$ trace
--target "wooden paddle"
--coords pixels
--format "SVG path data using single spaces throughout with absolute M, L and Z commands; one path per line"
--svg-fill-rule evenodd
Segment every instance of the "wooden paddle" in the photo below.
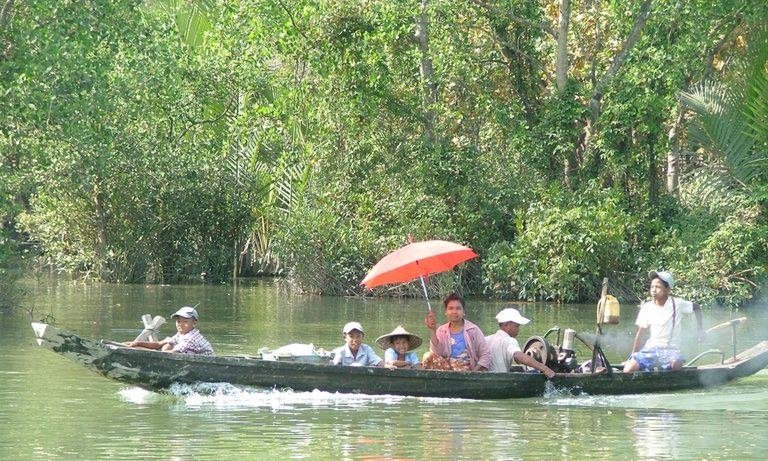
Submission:
M 603 323 L 606 303 L 608 302 L 608 285 L 609 279 L 605 277 L 602 283 L 601 296 L 597 306 L 596 331 L 594 345 L 592 349 L 592 358 L 590 368 L 590 373 L 595 373 L 598 357 L 601 358 L 609 374 L 612 373 L 611 367 L 606 358 L 602 350 L 600 342 L 600 338 L 602 334 L 602 330 L 601 326 Z
M 601 335 L 600 326 L 603 322 L 604 310 L 607 299 L 608 291 L 608 279 L 609 278 L 605 277 L 602 283 L 601 296 L 598 302 L 597 309 L 597 317 L 596 321 L 598 329 L 597 333 Z
M 714 326 L 708 329 L 705 333 L 709 333 L 713 331 L 724 327 L 731 326 L 731 340 L 733 352 L 733 359 L 736 360 L 736 327 L 740 324 L 745 322 L 747 318 L 745 317 L 741 317 L 739 318 L 733 319 Z
M 735 326 L 745 322 L 747 319 L 747 317 L 739 317 L 741 318 L 732 319 L 714 326 L 706 330 L 706 334 L 711 332 L 727 326 L 731 326 L 731 325 Z

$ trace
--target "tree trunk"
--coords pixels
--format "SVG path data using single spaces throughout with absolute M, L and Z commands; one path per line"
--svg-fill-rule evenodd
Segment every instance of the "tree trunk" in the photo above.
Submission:
M 232 275 L 233 283 L 237 284 L 237 280 L 240 272 L 240 254 L 239 245 L 236 237 L 233 244 L 234 248 L 234 253 L 232 271 Z
M 505 58 L 510 77 L 511 90 L 518 96 L 520 103 L 523 107 L 524 115 L 528 123 L 532 125 L 535 123 L 535 101 L 532 101 L 530 87 L 524 76 L 528 62 L 532 60 L 531 56 L 523 54 L 520 50 L 514 49 L 510 44 L 515 42 L 514 38 L 510 37 L 508 29 L 510 23 L 504 22 L 493 27 L 496 38 L 499 43 L 501 53 Z M 543 70 L 545 66 L 540 66 L 538 70 Z M 529 71 L 528 74 L 533 74 L 534 71 Z
M 666 189 L 667 193 L 679 198 L 679 168 L 680 146 L 680 133 L 684 118 L 684 109 L 682 104 L 678 104 L 675 120 L 668 134 L 668 137 L 670 149 L 667 158 Z
M 11 11 L 13 4 L 13 0 L 6 0 L 3 5 L 2 9 L 0 11 L 0 32 L 4 29 Z
M 428 0 L 421 0 L 421 10 L 416 22 L 415 35 L 421 55 L 420 68 L 423 89 L 422 104 L 424 112 L 424 127 L 425 137 L 430 141 L 434 141 L 435 137 L 435 105 L 437 102 L 437 90 L 434 78 L 433 66 L 429 50 L 428 29 Z
M 95 214 L 95 221 L 98 247 L 97 249 L 98 259 L 97 266 L 99 277 L 102 281 L 109 281 L 109 276 L 106 263 L 107 255 L 107 245 L 108 243 L 106 231 L 106 218 L 103 206 L 103 202 L 98 185 L 95 185 L 93 192 L 93 199 Z
M 642 31 L 650 15 L 650 11 L 652 0 L 644 0 L 636 16 L 632 30 L 626 38 L 620 50 L 615 56 L 610 66 L 597 82 L 589 102 L 589 118 L 584 124 L 584 132 L 580 138 L 575 150 L 574 159 L 582 158 L 584 153 L 587 149 L 598 119 L 602 111 L 601 102 L 604 92 L 620 69 L 638 40 Z
M 651 206 L 656 206 L 658 203 L 658 196 L 659 184 L 656 168 L 657 161 L 656 160 L 656 155 L 654 147 L 655 141 L 655 136 L 650 136 L 646 139 L 647 145 L 648 177 L 648 199 Z
M 570 0 L 561 0 L 558 24 L 557 40 L 556 45 L 556 60 L 555 64 L 556 72 L 556 87 L 559 92 L 563 92 L 567 84 L 568 76 L 568 32 L 571 9 L 571 4 Z M 573 191 L 573 186 L 571 180 L 571 173 L 576 167 L 576 160 L 573 152 L 567 154 L 564 163 L 564 184 L 569 191 Z
M 558 91 L 564 91 L 568 77 L 568 36 L 569 22 L 571 10 L 571 4 L 570 0 L 561 0 L 560 12 L 558 26 L 556 53 L 556 83 Z

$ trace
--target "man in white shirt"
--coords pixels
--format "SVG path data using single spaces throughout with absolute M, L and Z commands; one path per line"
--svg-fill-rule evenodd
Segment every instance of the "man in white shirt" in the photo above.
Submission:
M 548 367 L 522 352 L 516 337 L 518 335 L 520 326 L 527 324 L 530 320 L 522 316 L 518 310 L 512 307 L 501 310 L 496 316 L 500 329 L 495 333 L 485 338 L 491 353 L 491 361 L 488 372 L 508 372 L 514 364 L 526 365 L 543 373 L 548 378 L 552 378 L 556 373 Z
M 677 370 L 681 368 L 685 360 L 678 347 L 681 331 L 681 318 L 683 314 L 694 313 L 698 324 L 699 340 L 703 338 L 702 318 L 700 305 L 684 299 L 672 297 L 671 292 L 674 285 L 674 277 L 669 271 L 651 271 L 649 274 L 651 299 L 643 303 L 637 317 L 636 324 L 638 328 L 633 344 L 631 358 L 625 363 L 624 372 L 632 372 L 640 370 L 650 371 L 656 368 Z M 649 336 L 642 349 L 638 350 L 645 336 Z

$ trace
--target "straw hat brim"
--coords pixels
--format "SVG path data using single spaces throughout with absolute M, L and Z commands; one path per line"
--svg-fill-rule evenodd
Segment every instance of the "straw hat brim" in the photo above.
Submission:
M 422 343 L 422 339 L 417 335 L 407 332 L 402 326 L 398 326 L 391 333 L 383 335 L 377 338 L 376 343 L 384 350 L 391 348 L 391 337 L 403 336 L 408 338 L 408 351 L 418 348 Z

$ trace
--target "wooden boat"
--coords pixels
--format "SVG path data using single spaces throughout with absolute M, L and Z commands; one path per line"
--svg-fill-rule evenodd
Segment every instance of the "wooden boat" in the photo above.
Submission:
M 323 390 L 333 392 L 480 399 L 526 398 L 543 396 L 548 387 L 546 377 L 539 373 L 522 371 L 505 373 L 463 372 L 335 366 L 324 363 L 311 363 L 287 360 L 273 360 L 244 356 L 206 356 L 178 354 L 124 347 L 118 343 L 90 340 L 43 323 L 32 323 L 38 343 L 109 378 L 152 390 L 162 390 L 174 383 L 223 382 L 240 385 L 301 391 Z M 719 385 L 735 379 L 752 375 L 768 365 L 768 341 L 763 341 L 753 347 L 719 364 L 685 367 L 681 370 L 626 373 L 615 371 L 611 373 L 559 373 L 550 380 L 556 391 L 578 394 L 629 394 L 674 391 Z

